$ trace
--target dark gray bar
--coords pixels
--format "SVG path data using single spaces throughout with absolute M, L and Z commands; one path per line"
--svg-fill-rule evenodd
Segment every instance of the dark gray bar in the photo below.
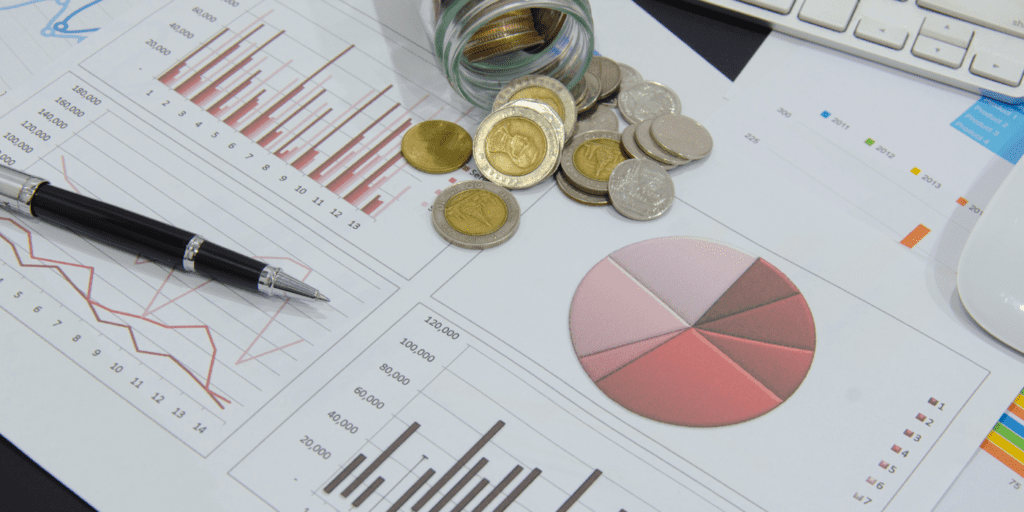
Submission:
M 420 510 L 433 496 L 439 492 L 442 487 L 490 441 L 505 424 L 504 422 L 499 420 L 496 424 L 445 473 L 438 482 L 434 484 L 426 494 L 412 506 L 412 511 L 416 512 Z
M 494 508 L 492 512 L 504 512 L 526 489 L 542 472 L 539 468 L 534 468 L 516 487 L 498 506 Z
M 406 441 L 420 426 L 416 421 L 407 428 L 405 432 L 386 449 L 341 493 L 341 496 L 347 497 L 353 493 L 357 487 L 361 484 Z
M 488 462 L 487 458 L 482 458 L 469 470 L 470 471 L 454 485 L 430 511 L 431 512 L 438 512 L 453 499 L 458 492 L 475 476 Z
M 460 512 L 481 492 L 489 483 L 489 479 L 482 479 L 456 506 L 451 512 Z
M 359 454 L 349 465 L 342 470 L 340 474 L 333 479 L 323 490 L 327 494 L 331 493 L 367 458 L 364 454 Z
M 355 499 L 352 503 L 352 507 L 358 507 L 376 491 L 384 482 L 384 477 L 378 477 L 368 486 L 364 492 Z
M 556 512 L 567 512 L 591 486 L 603 473 L 599 470 L 595 469 L 592 473 L 578 489 L 558 508 Z
M 497 498 L 500 494 L 518 475 L 523 469 L 522 465 L 518 465 L 512 469 L 509 474 L 505 476 L 487 496 L 474 508 L 473 512 L 482 512 L 493 500 Z
M 432 469 L 428 469 L 393 505 L 389 508 L 387 512 L 397 512 L 419 489 L 423 487 L 426 483 L 436 472 Z

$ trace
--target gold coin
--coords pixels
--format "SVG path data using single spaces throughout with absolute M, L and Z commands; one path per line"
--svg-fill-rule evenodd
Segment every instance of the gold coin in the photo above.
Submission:
M 549 120 L 544 115 L 533 109 L 517 106 L 508 106 L 493 112 L 481 122 L 474 141 L 473 158 L 481 173 L 492 183 L 511 189 L 521 189 L 531 187 L 551 177 L 558 165 L 558 157 L 561 150 L 559 136 Z
M 553 108 L 560 118 L 565 119 L 565 108 L 555 92 L 540 86 L 531 86 L 520 90 L 510 97 L 509 101 L 521 99 L 529 99 L 543 102 Z
M 420 123 L 410 129 L 403 137 L 401 145 L 401 151 L 406 160 L 415 168 L 421 171 L 432 174 L 441 174 L 451 172 L 459 168 L 467 162 L 472 154 L 473 145 L 472 140 L 468 132 L 460 126 L 451 122 L 439 120 L 433 120 Z
M 492 105 L 492 112 L 513 99 L 533 99 L 549 105 L 562 119 L 566 134 L 574 133 L 577 116 L 576 104 L 572 95 L 563 83 L 552 77 L 541 75 L 527 75 L 513 80 L 506 85 L 497 95 Z
M 503 226 L 508 218 L 508 209 L 505 203 L 496 193 L 483 189 L 461 191 L 447 202 L 444 213 L 446 222 L 454 229 L 460 233 L 471 236 L 479 236 L 488 235 L 495 232 Z
M 538 33 L 544 38 L 544 47 L 554 41 L 561 32 L 563 26 L 568 16 L 566 13 L 546 8 L 534 8 L 532 11 L 534 24 Z
M 577 148 L 572 156 L 573 162 L 580 173 L 591 179 L 599 181 L 608 181 L 611 173 L 618 164 L 627 159 L 621 150 L 619 141 L 605 138 L 597 138 L 586 141 Z
M 518 117 L 512 117 L 499 121 L 485 137 L 485 144 L 487 159 L 498 172 L 510 176 L 523 176 L 535 170 L 544 159 L 547 149 L 545 133 L 538 124 L 526 118 Z

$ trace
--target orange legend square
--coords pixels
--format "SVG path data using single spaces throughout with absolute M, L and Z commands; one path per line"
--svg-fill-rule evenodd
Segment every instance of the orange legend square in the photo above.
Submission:
M 968 204 L 968 200 L 962 197 L 960 197 L 956 202 L 962 206 L 966 206 Z
M 931 230 L 922 224 L 923 225 L 919 225 L 900 242 L 902 244 L 909 248 L 912 248 L 924 238 Z

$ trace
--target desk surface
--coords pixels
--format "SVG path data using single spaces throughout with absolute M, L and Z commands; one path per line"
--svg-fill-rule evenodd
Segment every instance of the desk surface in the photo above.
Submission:
M 657 19 L 731 80 L 735 79 L 769 33 L 768 29 L 721 14 L 699 6 L 681 5 L 663 0 L 634 0 L 637 4 Z M 82 500 L 10 443 L 7 439 L 0 436 L 0 512 L 30 510 L 38 512 L 50 511 L 73 512 L 95 510 Z

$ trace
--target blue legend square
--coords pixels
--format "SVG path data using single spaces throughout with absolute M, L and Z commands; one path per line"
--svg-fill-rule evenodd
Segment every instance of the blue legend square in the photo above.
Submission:
M 828 118 L 831 116 L 831 113 L 827 111 L 823 111 L 821 114 L 822 117 L 827 119 Z

